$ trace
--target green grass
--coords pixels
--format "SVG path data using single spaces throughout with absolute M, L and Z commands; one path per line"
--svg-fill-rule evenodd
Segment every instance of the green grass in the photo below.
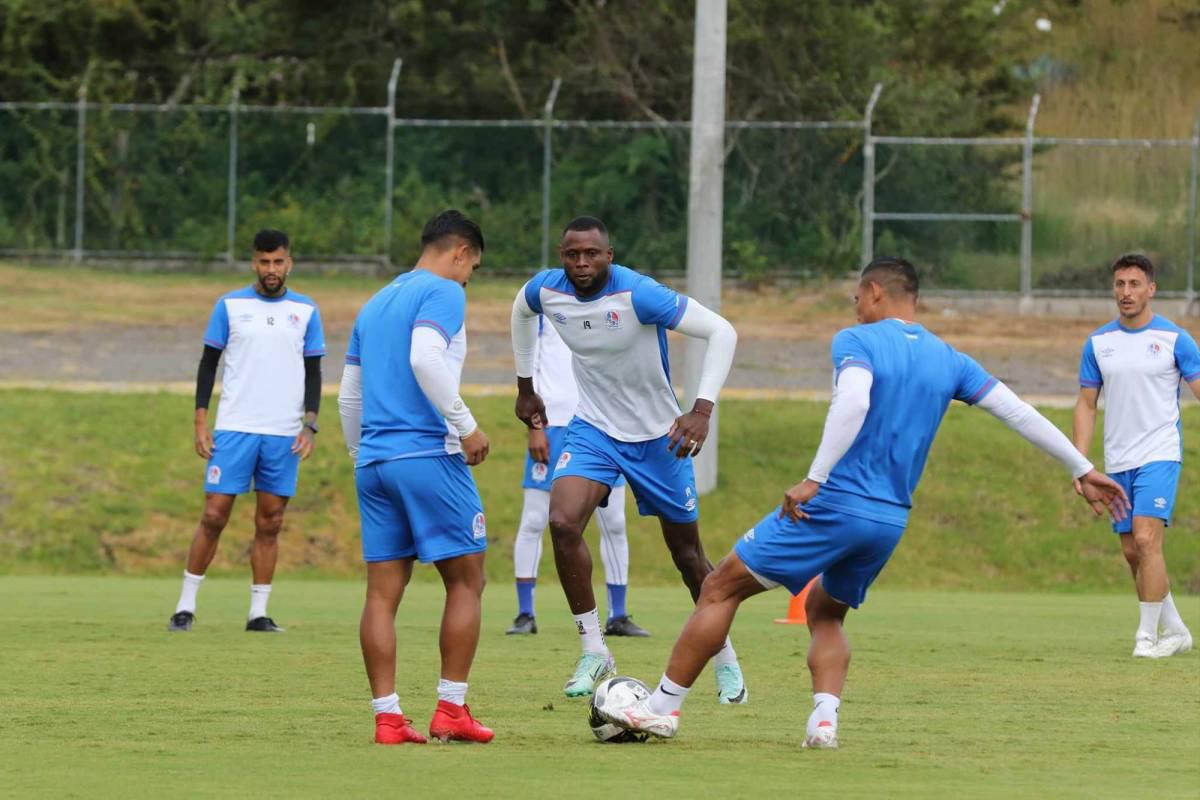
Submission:
M 856 652 L 841 716 L 842 750 L 806 753 L 799 748 L 810 703 L 803 627 L 771 625 L 786 599 L 778 592 L 747 602 L 733 629 L 752 695 L 746 707 L 719 707 L 707 671 L 686 706 L 679 739 L 642 745 L 608 746 L 593 743 L 584 718 L 585 703 L 564 698 L 559 688 L 573 665 L 577 644 L 560 592 L 547 583 L 539 597 L 542 633 L 518 640 L 501 633 L 510 616 L 505 589 L 493 587 L 485 595 L 484 629 L 468 697 L 476 714 L 498 732 L 492 745 L 375 748 L 356 632 L 362 587 L 358 582 L 282 580 L 272 600 L 272 612 L 290 631 L 281 637 L 244 634 L 245 580 L 211 580 L 201 589 L 198 627 L 189 635 L 167 634 L 164 626 L 179 588 L 175 579 L 6 577 L 0 581 L 5 687 L 0 713 L 0 753 L 6 797 L 319 796 L 663 797 L 756 797 L 782 792 L 845 797 L 1195 797 L 1200 719 L 1196 653 L 1160 662 L 1135 662 L 1129 655 L 1135 617 L 1132 597 L 876 592 L 848 624 Z M 437 677 L 436 631 L 441 589 L 416 584 L 400 609 L 398 689 L 405 712 L 427 726 Z M 689 607 L 681 588 L 635 589 L 631 596 L 638 618 L 655 637 L 615 642 L 621 672 L 654 681 Z M 1187 619 L 1200 620 L 1200 601 L 1187 597 L 1180 609 Z
M 0 414 L 6 433 L 0 440 L 0 571 L 178 575 L 202 505 L 203 462 L 192 452 L 191 399 L 171 394 L 83 394 L 0 390 Z M 1129 578 L 1114 537 L 1071 493 L 1063 470 L 982 411 L 957 406 L 950 411 L 929 459 L 906 537 L 881 581 L 885 587 L 991 590 L 1127 591 Z M 787 488 L 803 476 L 819 440 L 826 406 L 808 401 L 729 401 L 722 403 L 720 488 L 701 502 L 701 529 L 709 554 L 718 559 L 745 530 L 776 505 Z M 326 424 L 314 457 L 302 466 L 299 489 L 287 512 L 281 550 L 281 575 L 357 576 L 361 570 L 353 476 L 335 420 L 335 399 L 325 398 Z M 472 398 L 474 411 L 492 440 L 492 455 L 475 473 L 488 515 L 490 580 L 511 581 L 511 550 L 520 511 L 525 432 L 512 416 L 508 397 Z M 1200 593 L 1200 588 L 1200 426 L 1200 407 L 1184 409 L 1186 453 L 1174 524 L 1167 536 L 1168 561 L 1176 587 Z M 677 580 L 653 518 L 639 518 L 628 501 L 632 583 L 672 585 Z M 253 527 L 249 496 L 238 501 L 215 566 L 218 574 L 245 574 Z M 1046 411 L 1053 421 L 1069 430 L 1069 411 Z

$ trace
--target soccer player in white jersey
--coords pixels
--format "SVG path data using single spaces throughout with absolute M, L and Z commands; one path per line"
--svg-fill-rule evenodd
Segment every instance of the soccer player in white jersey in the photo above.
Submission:
M 739 605 L 750 597 L 783 584 L 794 595 L 818 575 L 805 603 L 811 638 L 808 658 L 815 707 L 807 723 L 805 747 L 837 748 L 837 714 L 851 656 L 842 623 L 849 609 L 858 607 L 903 535 L 914 492 L 938 427 L 952 399 L 980 406 L 1068 467 L 1098 515 L 1107 505 L 1115 516 L 1124 515 L 1128 502 L 1118 484 L 1095 470 L 1058 429 L 977 364 L 916 323 L 918 280 L 914 266 L 901 259 L 883 256 L 864 268 L 855 300 L 859 326 L 840 331 L 832 341 L 834 391 L 820 444 L 805 479 L 785 492 L 782 504 L 749 529 L 706 581 L 695 610 L 675 644 L 666 671 L 651 697 L 623 711 L 613 723 L 668 739 L 677 733 L 680 706 L 706 662 L 721 648 Z
M 629 482 L 642 515 L 657 515 L 671 556 L 694 600 L 711 568 L 699 538 L 697 500 L 691 456 L 700 451 L 707 436 L 711 412 L 732 362 L 737 336 L 732 326 L 720 316 L 635 270 L 612 263 L 613 253 L 604 223 L 593 217 L 579 217 L 566 226 L 558 249 L 563 267 L 541 271 L 518 292 L 513 305 L 512 330 L 518 390 L 515 414 L 533 429 L 547 425 L 545 405 L 534 389 L 532 380 L 539 314 L 554 325 L 571 352 L 581 399 L 556 465 L 548 513 L 557 570 L 581 638 L 582 654 L 563 690 L 570 697 L 590 695 L 596 683 L 614 672 L 615 666 L 601 628 L 591 581 L 592 559 L 582 534 L 593 511 L 606 501 L 621 475 Z M 708 341 L 696 400 L 690 412 L 681 413 L 670 380 L 666 335 L 668 329 Z M 749 695 L 731 643 L 725 640 L 716 661 L 719 702 L 743 703 Z
M 567 425 L 573 417 L 580 399 L 572 367 L 571 353 L 553 326 L 538 316 L 538 337 L 533 380 L 534 388 L 546 406 L 546 427 L 528 429 L 528 450 L 523 481 L 524 503 L 514 546 L 514 567 L 519 613 L 506 634 L 537 634 L 534 593 L 542 551 L 543 532 L 548 522 L 553 466 L 561 455 Z M 627 608 L 627 593 L 629 554 L 625 515 L 625 480 L 619 477 L 606 504 L 596 510 L 608 598 L 608 615 L 604 632 L 606 636 L 649 636 L 648 632 L 633 622 Z
M 467 681 L 479 638 L 487 536 L 482 504 L 469 467 L 482 463 L 489 451 L 489 441 L 458 393 L 466 351 L 465 286 L 480 263 L 485 244 L 480 227 L 457 211 L 449 209 L 434 216 L 421 231 L 422 252 L 415 267 L 376 293 L 360 311 L 351 335 L 338 401 L 346 444 L 355 462 L 355 475 L 361 519 L 363 556 L 367 566 L 367 592 L 360 624 L 360 641 L 375 714 L 377 744 L 425 743 L 402 711 L 396 691 L 396 613 L 416 561 L 435 564 L 447 595 L 440 630 L 441 671 L 437 687 L 438 702 L 429 726 L 431 737 L 489 743 L 494 733 L 474 719 L 466 703 Z
M 1085 454 L 1092 443 L 1099 392 L 1105 393 L 1104 456 L 1106 472 L 1122 485 L 1133 501 L 1132 517 L 1113 524 L 1133 575 L 1141 612 L 1132 656 L 1158 658 L 1189 650 L 1194 642 L 1172 599 L 1163 551 L 1164 528 L 1170 524 L 1182 462 L 1182 434 L 1179 403 L 1181 377 L 1200 398 L 1200 356 L 1195 339 L 1185 330 L 1152 311 L 1151 300 L 1156 291 L 1153 262 L 1141 254 L 1127 254 L 1116 259 L 1111 268 L 1119 317 L 1091 333 L 1083 348 L 1080 369 L 1080 391 L 1074 413 L 1074 443 Z
M 266 611 L 278 554 L 278 538 L 288 500 L 295 494 L 299 463 L 313 452 L 321 390 L 320 360 L 326 352 L 320 313 L 312 300 L 285 287 L 293 265 L 286 233 L 268 229 L 257 232 L 253 244 L 254 285 L 221 296 L 214 307 L 204 337 L 204 351 L 198 371 L 195 398 L 195 451 L 208 462 L 205 477 L 205 506 L 188 554 L 180 598 L 167 628 L 171 631 L 190 631 L 194 622 L 198 591 L 212 560 L 237 496 L 254 488 L 257 495 L 254 541 L 251 550 L 252 586 L 246 631 L 282 632 Z M 222 352 L 225 359 L 222 394 L 214 431 L 208 430 L 208 408 Z

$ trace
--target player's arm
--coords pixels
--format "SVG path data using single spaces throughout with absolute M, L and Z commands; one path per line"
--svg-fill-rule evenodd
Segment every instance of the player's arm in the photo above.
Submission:
M 1072 437 L 1076 449 L 1086 457 L 1089 454 L 1095 426 L 1099 393 L 1103 382 L 1101 373 L 1094 352 L 1091 336 L 1086 341 L 1081 354 L 1079 373 L 1080 390 L 1074 410 Z M 1082 483 L 1077 479 L 1073 481 L 1075 492 L 1083 497 Z
M 528 282 L 518 292 L 514 300 L 511 315 L 511 332 L 514 361 L 517 379 L 517 394 L 515 413 L 529 428 L 544 428 L 546 416 L 544 403 L 534 389 L 533 382 L 538 336 L 538 319 L 541 309 L 536 299 L 536 292 L 532 292 Z M 539 307 L 535 310 L 530 301 L 531 296 Z
M 351 459 L 357 458 L 361 433 L 362 403 L 362 383 L 361 368 L 356 359 L 351 363 L 351 357 L 347 357 L 339 390 L 338 398 L 339 414 L 344 440 Z
M 213 438 L 208 426 L 208 413 L 222 349 L 206 343 L 198 367 L 196 382 L 194 425 L 194 447 L 198 455 L 206 459 L 211 458 L 213 446 Z
M 488 440 L 476 422 L 470 410 L 459 395 L 457 381 L 445 359 L 448 342 L 441 333 L 429 327 L 419 326 L 413 328 L 410 349 L 410 365 L 419 386 L 434 407 L 450 424 L 458 434 L 463 443 L 464 455 L 469 465 L 477 465 L 486 458 L 489 448 Z
M 685 307 L 674 328 L 678 332 L 707 342 L 694 404 L 690 412 L 678 418 L 668 434 L 668 449 L 673 449 L 679 458 L 699 453 L 708 434 L 710 418 L 718 396 L 731 368 L 736 348 L 737 334 L 733 326 L 724 318 L 690 298 L 680 298 Z
M 1082 494 L 1098 516 L 1106 509 L 1118 520 L 1125 518 L 1130 507 L 1128 498 L 1123 489 L 1111 479 L 1095 470 L 1093 465 L 1060 430 L 1029 404 L 1022 400 L 1003 383 L 996 382 L 976 404 L 993 415 L 1032 444 L 1058 460 L 1071 471 L 1072 477 L 1080 482 Z
M 808 518 L 802 507 L 816 495 L 836 465 L 851 447 L 861 430 L 870 409 L 870 394 L 873 383 L 873 372 L 864 366 L 851 366 L 841 369 L 837 377 L 821 440 L 805 480 L 785 492 L 780 514 L 798 520 Z
M 305 377 L 304 386 L 304 406 L 305 412 L 302 427 L 293 444 L 291 450 L 303 460 L 307 459 L 311 454 L 315 444 L 316 423 L 320 405 L 322 376 L 320 355 L 305 355 L 304 360 Z

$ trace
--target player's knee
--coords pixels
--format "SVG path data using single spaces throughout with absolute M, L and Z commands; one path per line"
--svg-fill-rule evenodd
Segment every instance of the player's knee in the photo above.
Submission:
M 1162 543 L 1161 534 L 1156 530 L 1152 528 L 1144 528 L 1140 529 L 1135 529 L 1133 533 L 1133 541 L 1135 558 L 1141 558 L 1161 552 L 1161 547 Z
M 282 510 L 275 512 L 270 512 L 260 513 L 256 515 L 256 537 L 261 538 L 272 538 L 277 537 L 281 529 L 284 515 Z
M 579 520 L 571 518 L 565 514 L 551 510 L 549 517 L 549 525 L 552 536 L 556 544 L 578 540 L 582 537 L 584 527 Z
M 201 527 L 206 535 L 213 538 L 219 537 L 227 523 L 229 515 L 227 511 L 217 508 L 206 507 L 202 515 L 200 522 Z

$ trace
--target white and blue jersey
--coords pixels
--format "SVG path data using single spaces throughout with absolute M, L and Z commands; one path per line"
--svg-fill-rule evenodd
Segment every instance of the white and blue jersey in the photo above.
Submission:
M 686 309 L 688 298 L 631 269 L 613 263 L 606 287 L 590 297 L 579 297 L 563 268 L 548 269 L 535 275 L 523 288 L 527 305 L 553 325 L 573 355 L 572 363 L 580 397 L 575 415 L 616 440 L 630 443 L 647 441 L 665 436 L 681 412 L 670 381 L 666 331 L 677 326 Z
M 832 343 L 834 382 L 841 371 L 855 366 L 873 373 L 869 409 L 860 432 L 812 500 L 803 507 L 810 519 L 781 518 L 778 506 L 744 534 L 734 547 L 740 559 L 766 585 L 783 584 L 795 595 L 819 574 L 826 593 L 852 608 L 860 605 L 903 534 L 915 491 L 937 430 L 952 399 L 975 405 L 998 383 L 971 358 L 958 352 L 918 324 L 891 319 L 839 331 Z
M 1194 338 L 1185 330 L 1163 317 L 1156 315 L 1144 327 L 1129 330 L 1115 320 L 1099 328 L 1088 337 L 1082 352 L 1079 380 L 1082 387 L 1102 389 L 1105 398 L 1104 459 L 1107 473 L 1118 473 L 1138 468 L 1155 461 L 1182 461 L 1182 431 L 1179 405 L 1180 379 L 1190 382 L 1200 378 L 1200 351 Z
M 325 344 L 321 318 L 316 305 L 310 298 L 288 289 L 279 297 L 265 297 L 250 286 L 222 296 L 215 305 L 204 335 L 204 344 L 223 350 L 224 368 L 221 393 L 215 430 L 279 436 L 296 436 L 301 430 L 304 412 L 305 356 L 325 356 Z
M 832 353 L 835 376 L 852 365 L 873 373 L 869 412 L 853 444 L 836 465 L 812 503 L 857 516 L 903 526 L 912 504 L 912 496 L 924 468 L 928 452 L 951 400 L 958 400 L 974 405 L 998 383 L 976 361 L 957 351 L 920 325 L 891 319 L 839 331 L 832 341 Z
M 423 326 L 438 332 L 448 344 L 444 359 L 458 384 L 466 354 L 465 291 L 460 285 L 421 268 L 402 274 L 374 295 L 360 311 L 352 332 L 345 363 L 361 366 L 363 403 L 360 442 L 356 466 L 361 467 L 378 461 L 462 453 L 458 434 L 423 393 L 410 366 L 412 331 Z

